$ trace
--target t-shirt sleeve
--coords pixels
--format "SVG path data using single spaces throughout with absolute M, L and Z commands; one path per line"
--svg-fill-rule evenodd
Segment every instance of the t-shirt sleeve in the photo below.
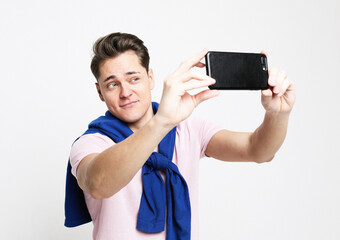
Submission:
M 192 121 L 192 126 L 195 132 L 196 130 L 198 135 L 199 136 L 197 136 L 200 142 L 201 148 L 200 158 L 206 157 L 205 152 L 205 151 L 210 140 L 218 131 L 225 129 L 220 125 L 218 124 L 208 120 L 199 119 L 197 118 L 193 118 Z
M 95 153 L 100 153 L 102 152 L 109 147 L 115 144 L 109 137 L 102 135 L 98 133 L 93 133 L 95 134 L 87 134 L 80 137 L 73 145 L 71 149 L 70 156 L 70 163 L 72 168 L 71 170 L 72 174 L 76 177 L 77 169 L 79 164 L 83 158 L 90 154 Z

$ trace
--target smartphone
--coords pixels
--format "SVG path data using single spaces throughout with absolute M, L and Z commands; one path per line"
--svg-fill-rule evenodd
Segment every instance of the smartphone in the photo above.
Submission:
M 216 83 L 208 87 L 211 89 L 228 90 L 261 90 L 269 88 L 268 81 L 268 65 L 266 56 L 264 54 L 256 53 L 223 52 L 209 51 L 205 57 L 206 69 L 207 75 L 215 79 Z

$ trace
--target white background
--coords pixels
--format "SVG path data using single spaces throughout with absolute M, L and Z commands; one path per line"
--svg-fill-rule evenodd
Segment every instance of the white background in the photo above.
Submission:
M 91 239 L 92 223 L 71 230 L 64 227 L 64 190 L 66 165 L 71 144 L 86 128 L 88 123 L 106 110 L 105 106 L 98 98 L 90 70 L 91 50 L 93 42 L 101 36 L 117 31 L 133 33 L 143 39 L 151 54 L 151 66 L 154 70 L 157 82 L 153 95 L 154 100 L 159 101 L 161 95 L 163 79 L 175 69 L 179 63 L 207 47 L 211 50 L 253 52 L 258 52 L 265 48 L 269 53 L 269 65 L 284 69 L 297 86 L 297 100 L 290 119 L 288 134 L 284 144 L 272 162 L 263 164 L 247 163 L 225 163 L 206 158 L 201 161 L 200 178 L 200 227 L 201 239 L 277 239 L 340 239 L 340 126 L 339 98 L 340 40 L 340 3 L 336 0 L 234 1 L 102 1 L 46 1 L 42 0 L 20 1 L 2 1 L 0 3 L 0 52 L 1 156 L 0 179 L 1 188 L 0 217 L 0 239 Z M 223 91 L 218 98 L 201 104 L 192 114 L 218 122 L 228 129 L 238 131 L 253 131 L 262 121 L 264 114 L 259 92 Z

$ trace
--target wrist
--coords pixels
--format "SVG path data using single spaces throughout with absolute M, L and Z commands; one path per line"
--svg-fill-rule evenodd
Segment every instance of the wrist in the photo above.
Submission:
M 163 130 L 168 132 L 176 126 L 176 124 L 174 124 L 168 121 L 169 120 L 165 118 L 156 113 L 152 118 L 151 121 L 150 119 L 152 125 L 154 125 L 154 127 L 159 128 Z
M 290 112 L 280 112 L 270 111 L 266 111 L 265 114 L 266 117 L 275 118 L 277 118 L 288 119 L 290 115 Z
M 285 113 L 279 112 L 268 112 L 268 110 L 265 114 L 265 119 L 264 117 L 266 123 L 275 123 L 275 125 L 285 125 L 287 124 L 289 119 L 290 113 L 284 112 Z

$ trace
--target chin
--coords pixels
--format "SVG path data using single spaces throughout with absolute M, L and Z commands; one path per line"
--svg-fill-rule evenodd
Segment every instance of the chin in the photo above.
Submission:
M 121 120 L 129 124 L 132 124 L 137 122 L 142 118 L 134 117 L 124 117 L 126 118 L 121 118 Z
M 143 114 L 134 112 L 135 113 L 126 114 L 122 114 L 114 115 L 118 118 L 123 121 L 127 123 L 134 123 L 139 121 L 143 116 Z

